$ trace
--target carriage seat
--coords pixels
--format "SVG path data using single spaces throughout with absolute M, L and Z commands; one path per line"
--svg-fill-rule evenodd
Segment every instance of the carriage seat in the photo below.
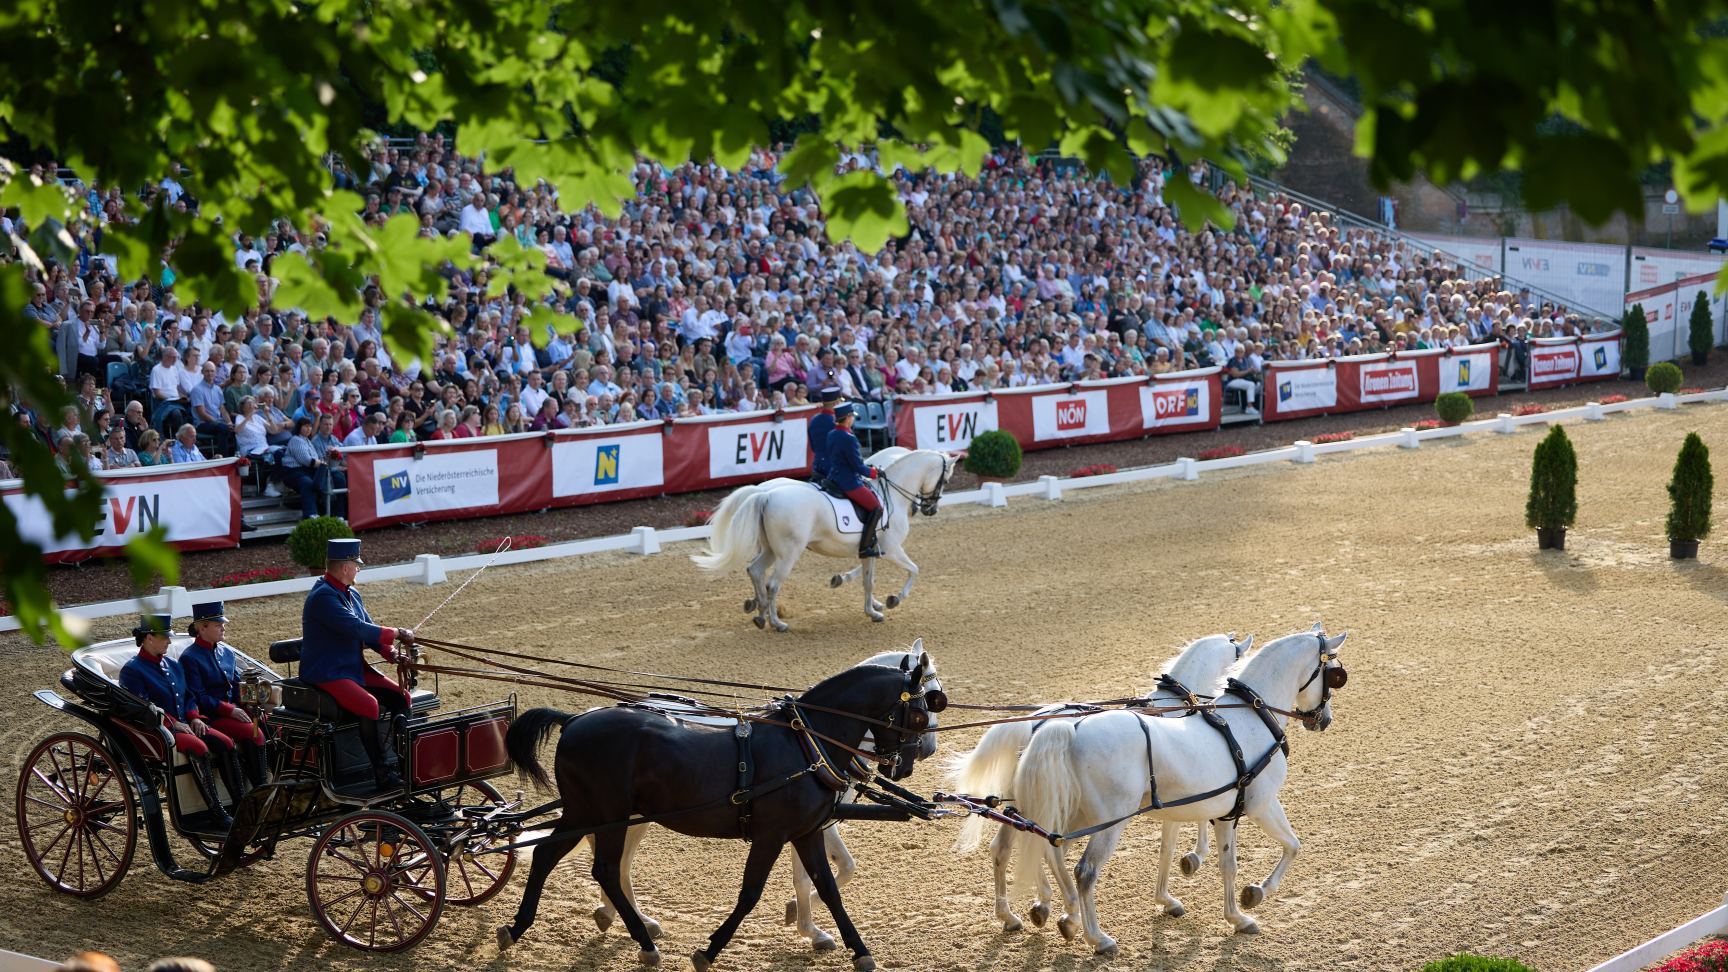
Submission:
M 313 716 L 338 727 L 355 724 L 358 718 L 338 705 L 333 696 L 311 684 L 305 683 L 298 676 L 281 680 L 282 708 L 299 714 Z M 410 714 L 417 715 L 437 709 L 440 699 L 436 693 L 415 687 L 410 693 Z M 275 645 L 272 649 L 273 658 Z

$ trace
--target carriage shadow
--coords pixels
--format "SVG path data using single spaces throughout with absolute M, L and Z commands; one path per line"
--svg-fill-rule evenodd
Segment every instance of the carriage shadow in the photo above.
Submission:
M 1026 933 L 1023 941 L 1020 933 L 998 934 L 984 953 L 979 968 L 1035 970 L 1060 970 L 1064 972 L 1092 972 L 1112 968 L 1143 970 L 1185 969 L 1202 967 L 1202 945 L 1214 937 L 1195 928 L 1172 925 L 1176 920 L 1159 915 L 1153 918 L 1154 926 L 1149 939 L 1142 944 L 1124 944 L 1122 954 L 1110 959 L 1096 955 L 1089 950 L 1042 933 Z M 1240 953 L 1255 943 L 1230 936 L 1218 946 L 1212 968 L 1219 970 L 1245 969 L 1260 972 L 1281 972 L 1285 965 L 1278 959 L 1264 955 Z

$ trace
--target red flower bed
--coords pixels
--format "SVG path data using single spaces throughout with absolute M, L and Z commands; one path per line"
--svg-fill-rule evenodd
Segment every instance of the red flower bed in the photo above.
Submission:
M 1202 461 L 1235 457 L 1245 455 L 1247 450 L 1241 446 L 1233 445 L 1226 445 L 1200 451 L 1197 458 Z
M 1599 398 L 1598 403 L 1603 405 L 1621 403 L 1629 400 L 1627 395 L 1621 394 L 1613 394 Z
M 1316 445 L 1346 441 L 1352 440 L 1355 436 L 1354 431 L 1339 431 L 1337 432 L 1325 433 L 1312 438 L 1311 442 Z
M 1538 403 L 1523 403 L 1513 407 L 1511 414 L 1515 416 L 1525 416 L 1544 413 L 1548 410 L 1546 406 Z
M 497 552 L 508 539 L 511 550 L 544 547 L 549 542 L 547 536 L 527 534 L 504 537 L 495 537 L 482 540 L 475 545 L 475 552 L 483 554 L 491 554 Z
M 1712 939 L 1681 952 L 1658 965 L 1652 967 L 1653 972 L 1728 972 L 1728 940 Z
M 1683 387 L 1678 390 L 1677 394 L 1685 395 L 1702 393 L 1708 390 L 1702 387 Z
M 269 567 L 230 573 L 216 579 L 212 587 L 219 588 L 274 581 L 284 579 L 288 574 L 288 569 L 284 567 Z
M 1114 473 L 1119 471 L 1117 466 L 1107 463 L 1099 463 L 1091 465 L 1080 467 L 1073 470 L 1068 474 L 1070 478 L 1080 478 Z
M 1410 427 L 1418 431 L 1442 428 L 1446 424 L 1437 419 L 1426 419 L 1415 423 Z
M 684 526 L 689 527 L 698 527 L 707 525 L 714 514 L 714 511 L 708 510 L 695 510 L 688 513 L 684 520 Z

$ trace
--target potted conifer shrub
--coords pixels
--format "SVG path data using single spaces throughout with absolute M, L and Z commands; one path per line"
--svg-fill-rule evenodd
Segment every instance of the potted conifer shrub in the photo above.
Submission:
M 1646 316 L 1641 304 L 1636 304 L 1625 315 L 1622 322 L 1624 344 L 1623 349 L 1623 358 L 1631 379 L 1635 381 L 1643 380 L 1645 371 L 1649 361 L 1649 332 Z
M 1700 542 L 1710 532 L 1713 489 L 1713 479 L 1708 450 L 1696 432 L 1687 436 L 1678 455 L 1668 490 L 1671 500 L 1671 506 L 1666 525 L 1670 546 L 1670 556 L 1674 559 L 1694 559 Z
M 1709 294 L 1701 290 L 1696 296 L 1689 320 L 1689 341 L 1692 363 L 1700 366 L 1706 364 L 1708 354 L 1714 343 L 1714 330 L 1711 318 Z
M 1564 550 L 1566 529 L 1574 522 L 1577 509 L 1576 494 L 1577 461 L 1574 449 L 1562 427 L 1556 424 L 1535 449 L 1526 512 L 1527 526 L 1536 530 L 1540 549 Z

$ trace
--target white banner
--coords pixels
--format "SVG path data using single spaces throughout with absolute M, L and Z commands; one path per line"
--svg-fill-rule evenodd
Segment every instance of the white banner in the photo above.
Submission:
M 1277 383 L 1274 390 L 1280 412 L 1292 412 L 1336 407 L 1337 401 L 1336 379 L 1332 368 L 1324 367 L 1277 369 L 1268 370 Z
M 1209 425 L 1211 416 L 1210 379 L 1193 379 L 1182 381 L 1154 382 L 1139 389 L 1143 428 L 1161 428 Z
M 599 436 L 555 439 L 552 448 L 553 497 L 567 497 L 622 490 L 663 486 L 663 437 L 659 432 L 611 437 Z
M 19 536 L 42 547 L 45 553 L 121 546 L 131 539 L 159 525 L 165 528 L 167 542 L 184 542 L 228 537 L 233 529 L 230 480 L 225 468 L 219 475 L 194 475 L 183 478 L 148 481 L 126 478 L 104 479 L 104 489 L 95 538 L 87 544 L 75 535 L 54 536 L 50 516 L 40 500 L 18 492 L 5 495 L 4 502 L 17 520 Z
M 1488 273 L 1500 273 L 1501 241 L 1499 237 L 1479 238 L 1449 236 L 1437 234 L 1409 234 L 1419 242 L 1434 247 L 1452 261 L 1467 264 Z
M 1072 395 L 1043 395 L 1032 398 L 1033 433 L 1036 440 L 1058 439 L 1107 434 L 1110 430 L 1108 407 L 1108 393 L 1103 390 L 1091 390 Z
M 1439 393 L 1482 391 L 1489 389 L 1492 383 L 1495 354 L 1491 351 L 1441 356 L 1439 360 Z
M 1530 349 L 1530 382 L 1550 383 L 1573 380 L 1580 374 L 1580 360 L 1579 347 L 1575 344 L 1547 345 L 1533 344 Z
M 1505 274 L 1555 294 L 1575 310 L 1580 308 L 1610 316 L 1621 308 L 1627 288 L 1626 268 L 1627 250 L 1625 246 L 1508 238 L 1505 242 Z
M 1595 341 L 1586 340 L 1580 347 L 1580 374 L 1587 377 L 1607 375 L 1618 376 L 1621 370 L 1620 344 L 1618 339 Z
M 1415 400 L 1419 395 L 1417 365 L 1410 361 L 1386 361 L 1363 364 L 1359 367 L 1360 379 L 1360 400 L 1365 403 L 1376 403 Z
M 411 456 L 379 459 L 373 465 L 373 485 L 377 517 L 392 517 L 437 511 L 496 506 L 498 502 L 499 469 L 497 449 L 429 451 L 418 461 Z
M 770 420 L 740 424 L 715 426 L 708 429 L 709 474 L 712 479 L 803 469 L 808 461 L 807 420 L 801 416 L 776 423 Z
M 997 404 L 978 400 L 918 407 L 914 412 L 917 448 L 950 451 L 967 448 L 974 437 L 981 432 L 999 430 Z
M 1637 291 L 1672 283 L 1684 278 L 1717 273 L 1728 259 L 1728 255 L 1692 251 L 1670 250 L 1656 248 L 1634 247 L 1631 252 L 1632 275 L 1628 283 L 1628 290 Z

